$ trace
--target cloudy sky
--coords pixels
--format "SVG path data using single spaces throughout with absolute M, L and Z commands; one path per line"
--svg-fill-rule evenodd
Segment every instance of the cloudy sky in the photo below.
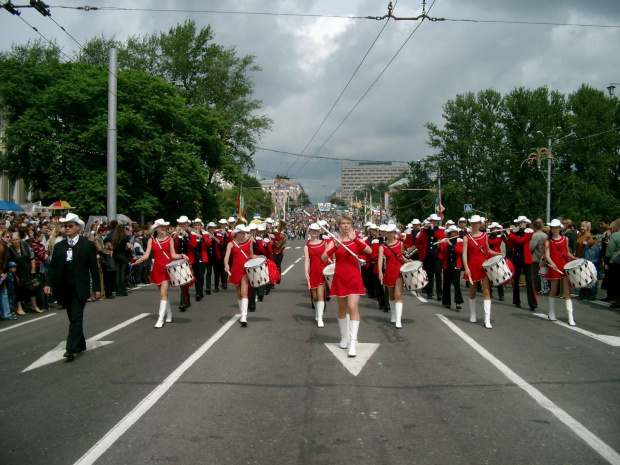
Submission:
M 235 46 L 240 54 L 254 54 L 263 71 L 254 75 L 257 97 L 264 102 L 264 112 L 274 120 L 273 131 L 265 135 L 259 146 L 278 151 L 347 159 L 409 161 L 418 160 L 431 153 L 424 124 L 432 122 L 443 126 L 442 105 L 457 94 L 489 88 L 505 93 L 517 87 L 533 88 L 544 85 L 568 94 L 584 83 L 603 90 L 613 82 L 620 82 L 620 28 L 562 26 L 451 21 L 437 22 L 389 21 L 338 104 L 312 142 L 308 144 L 383 27 L 384 21 L 319 17 L 297 17 L 284 14 L 332 16 L 381 16 L 387 12 L 388 1 L 380 0 L 88 0 L 49 0 L 53 18 L 80 42 L 102 34 L 124 40 L 127 36 L 163 31 L 190 18 L 200 26 L 211 24 L 219 44 Z M 455 20 L 477 20 L 588 24 L 620 26 L 620 3 L 616 0 L 469 0 L 426 0 L 430 16 Z M 354 162 L 303 158 L 260 150 L 255 153 L 255 165 L 263 179 L 285 174 L 304 186 L 314 201 L 320 201 L 340 185 L 340 168 Z M 23 21 L 0 9 L 0 40 L 3 48 L 38 37 Z M 55 23 L 31 10 L 23 10 L 22 17 L 48 38 L 55 38 L 70 57 L 78 46 Z M 232 12 L 279 13 L 275 15 L 227 14 L 172 11 L 81 11 L 57 6 L 88 6 L 175 10 L 211 10 Z M 400 17 L 418 16 L 422 11 L 422 0 L 398 0 L 393 13 Z M 400 53 L 329 141 L 324 143 L 371 86 L 402 46 Z M 13 4 L 27 4 L 26 0 L 14 0 Z M 418 30 L 406 41 L 417 26 Z

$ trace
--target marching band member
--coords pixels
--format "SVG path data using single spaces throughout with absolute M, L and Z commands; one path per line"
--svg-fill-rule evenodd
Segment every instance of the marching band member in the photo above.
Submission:
M 375 282 L 375 291 L 377 296 L 377 300 L 379 308 L 383 309 L 386 313 L 391 311 L 391 309 L 388 297 L 388 291 L 379 278 L 379 270 L 383 271 L 383 268 L 385 264 L 382 260 L 381 263 L 378 258 L 380 249 L 386 240 L 387 225 L 381 224 L 378 228 L 378 240 L 374 248 L 371 245 L 372 255 L 376 265 Z
M 264 223 L 262 223 L 257 225 L 257 233 L 255 238 L 256 240 L 254 246 L 253 245 L 254 254 L 258 256 L 263 256 L 268 259 L 271 259 L 269 247 L 270 240 L 265 235 L 266 228 Z M 268 292 L 269 288 L 269 283 L 262 286 L 260 286 L 256 292 L 256 297 L 257 295 L 259 301 L 263 301 L 264 295 Z
M 321 258 L 326 261 L 335 248 L 336 263 L 334 276 L 331 288 L 331 295 L 338 297 L 338 320 L 341 337 L 340 347 L 344 349 L 348 348 L 348 357 L 355 357 L 360 319 L 358 308 L 360 295 L 364 295 L 364 290 L 357 253 L 361 251 L 368 253 L 372 250 L 362 241 L 356 238 L 353 226 L 353 219 L 350 215 L 343 213 L 339 219 L 340 232 L 339 241 L 329 245 Z M 350 316 L 349 333 L 347 335 L 347 312 Z M 350 344 L 346 341 L 350 335 Z
M 366 264 L 363 268 L 365 286 L 367 294 L 370 299 L 375 299 L 376 297 L 374 277 L 374 269 L 373 271 L 374 263 L 371 251 L 371 254 L 366 254 L 365 258 Z M 367 236 L 364 241 L 372 250 L 372 241 L 376 238 L 377 226 L 373 223 L 369 223 L 367 230 Z
M 552 321 L 557 321 L 555 314 L 555 299 L 558 293 L 559 280 L 562 280 L 563 284 L 565 302 L 568 318 L 569 325 L 574 326 L 576 325 L 574 320 L 573 309 L 570 292 L 570 282 L 567 276 L 563 271 L 565 264 L 577 258 L 570 253 L 567 237 L 561 234 L 562 224 L 558 219 L 554 219 L 549 224 L 550 230 L 549 239 L 544 243 L 545 256 L 549 266 L 547 277 L 551 284 L 551 289 L 549 295 L 549 309 L 548 318 Z
M 164 324 L 164 317 L 166 323 L 172 322 L 172 314 L 168 296 L 168 292 L 170 283 L 168 274 L 165 267 L 173 260 L 183 259 L 188 260 L 187 256 L 183 254 L 179 254 L 175 251 L 174 242 L 171 236 L 167 234 L 167 227 L 171 224 L 161 219 L 157 219 L 151 229 L 155 231 L 152 237 L 148 240 L 146 249 L 144 255 L 137 260 L 134 264 L 139 265 L 146 260 L 152 253 L 153 259 L 153 266 L 150 275 L 151 283 L 156 284 L 160 294 L 160 299 L 159 316 L 154 328 L 161 328 Z
M 224 258 L 228 243 L 232 240 L 229 232 L 227 228 L 227 220 L 223 218 L 218 221 L 220 228 L 215 233 L 216 242 L 219 244 L 219 255 L 218 260 L 219 276 L 220 280 L 218 282 L 218 276 L 216 273 L 214 284 L 214 292 L 219 292 L 219 286 L 221 282 L 222 289 L 227 290 L 228 275 L 224 272 L 225 268 Z M 215 252 L 218 252 L 217 248 Z
M 247 319 L 248 305 L 249 301 L 248 297 L 249 281 L 244 266 L 247 261 L 252 258 L 257 258 L 252 251 L 252 239 L 247 234 L 250 229 L 240 223 L 232 232 L 233 239 L 227 246 L 224 261 L 225 272 L 230 275 L 229 282 L 236 286 L 238 304 L 241 312 L 240 322 L 243 327 L 247 326 Z M 232 257 L 232 268 L 230 267 L 229 261 Z
M 196 301 L 200 301 L 203 297 L 204 281 L 206 267 L 209 261 L 208 249 L 211 244 L 210 235 L 203 230 L 204 224 L 200 218 L 196 218 L 193 223 L 194 225 L 194 230 L 190 235 L 190 250 L 193 252 L 190 256 L 190 260 L 193 257 L 192 267 L 196 281 Z
M 463 238 L 467 235 L 468 231 L 467 224 L 467 219 L 463 217 L 462 217 L 458 219 L 459 237 Z
M 192 265 L 194 261 L 193 253 L 190 253 L 190 234 L 188 230 L 189 222 L 189 218 L 184 215 L 177 219 L 178 227 L 175 236 L 175 249 L 181 254 L 185 254 L 188 258 L 190 265 Z M 180 286 L 181 294 L 181 299 L 179 309 L 182 313 L 191 306 L 189 290 L 193 283 Z
M 386 234 L 387 238 L 386 242 L 379 247 L 378 258 L 378 263 L 382 263 L 385 257 L 386 265 L 385 273 L 379 267 L 378 275 L 380 282 L 388 288 L 388 298 L 390 302 L 391 314 L 391 322 L 394 323 L 396 328 L 402 328 L 401 317 L 402 319 L 403 302 L 402 298 L 404 283 L 400 270 L 402 264 L 409 261 L 403 255 L 403 245 L 401 241 L 397 239 L 396 235 L 397 227 L 393 224 L 389 224 L 386 229 Z
M 419 219 L 415 218 L 411 223 L 411 232 L 406 236 L 405 240 L 405 244 L 404 244 L 408 254 L 412 255 L 409 257 L 413 260 L 418 260 L 419 253 L 417 250 L 411 254 L 411 253 L 415 247 L 415 243 L 420 233 L 421 228 L 421 224 Z
M 513 251 L 511 259 L 515 269 L 514 275 L 513 296 L 513 304 L 520 309 L 520 290 L 519 286 L 521 273 L 525 274 L 528 304 L 531 311 L 535 311 L 538 304 L 535 290 L 534 290 L 532 270 L 532 257 L 530 247 L 530 243 L 535 230 L 527 227 L 530 221 L 526 216 L 519 216 L 514 222 L 519 226 L 511 231 L 508 237 L 508 241 Z
M 315 319 L 317 322 L 318 327 L 324 327 L 323 317 L 325 306 L 325 289 L 326 285 L 323 271 L 326 265 L 322 258 L 327 246 L 327 242 L 319 238 L 320 230 L 320 226 L 316 223 L 312 223 L 308 229 L 310 239 L 304 247 L 305 267 L 305 274 L 308 285 L 311 291 L 312 300 L 316 303 Z
M 438 258 L 442 260 L 443 278 L 443 290 L 442 305 L 446 308 L 451 308 L 451 297 L 450 288 L 454 286 L 454 300 L 456 307 L 456 311 L 460 313 L 461 305 L 464 301 L 461 293 L 460 284 L 460 275 L 462 267 L 463 240 L 459 237 L 459 230 L 455 225 L 451 225 L 447 230 L 449 240 L 440 244 L 438 252 Z
M 207 225 L 207 233 L 210 240 L 207 249 L 208 261 L 205 265 L 206 269 L 206 286 L 205 293 L 210 296 L 211 292 L 211 281 L 213 275 L 214 283 L 219 282 L 220 276 L 222 259 L 221 254 L 220 241 L 215 236 L 216 224 L 210 221 Z
M 491 232 L 488 237 L 489 246 L 491 250 L 497 253 L 501 253 L 501 244 L 506 241 L 506 235 L 499 233 L 499 230 L 502 229 L 500 224 L 496 222 L 492 222 L 489 228 Z M 501 302 L 504 300 L 504 284 L 497 285 L 498 297 Z M 491 298 L 492 296 L 492 288 L 491 290 Z
M 419 260 L 423 262 L 423 268 L 427 273 L 429 281 L 426 288 L 427 299 L 431 299 L 433 295 L 433 287 L 435 283 L 437 298 L 438 302 L 442 300 L 442 288 L 441 263 L 437 257 L 437 251 L 436 242 L 445 238 L 445 230 L 437 225 L 441 219 L 438 215 L 432 214 L 429 218 L 429 224 L 422 229 L 416 241 L 416 247 L 419 253 Z
M 475 283 L 482 281 L 483 295 L 484 299 L 485 327 L 491 330 L 491 310 L 490 281 L 483 268 L 482 265 L 489 257 L 497 255 L 502 255 L 490 250 L 488 243 L 488 237 L 486 233 L 480 231 L 481 219 L 479 215 L 473 215 L 470 219 L 471 233 L 466 236 L 463 243 L 463 263 L 466 273 L 464 278 L 475 284 L 469 286 L 470 322 L 474 323 L 477 321 L 476 316 L 476 287 Z

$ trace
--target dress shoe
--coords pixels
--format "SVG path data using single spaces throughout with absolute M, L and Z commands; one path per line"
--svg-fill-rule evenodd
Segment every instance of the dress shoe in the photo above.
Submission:
M 536 305 L 530 305 L 530 311 L 534 311 L 532 312 L 536 311 L 537 307 Z
M 196 299 L 197 303 L 198 302 L 202 300 L 202 296 L 198 296 L 197 294 Z
M 68 361 L 72 361 L 75 359 L 75 355 L 74 353 L 70 351 L 66 351 L 63 356 L 63 357 L 67 358 Z
M 206 295 L 211 295 L 211 291 L 209 290 L 207 290 L 205 291 Z
M 214 290 L 215 293 L 218 293 L 219 292 L 219 288 L 216 287 Z
M 504 301 L 505 300 L 504 296 L 500 296 L 499 299 L 499 301 Z
M 180 304 L 182 305 L 179 305 L 179 311 L 181 312 L 185 312 L 186 310 L 186 306 L 184 304 Z

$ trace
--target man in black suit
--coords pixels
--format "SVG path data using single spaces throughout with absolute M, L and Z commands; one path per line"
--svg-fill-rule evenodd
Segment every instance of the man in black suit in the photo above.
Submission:
M 59 220 L 65 226 L 67 239 L 60 242 L 55 245 L 48 271 L 44 292 L 49 296 L 52 286 L 59 303 L 66 308 L 70 324 L 66 347 L 65 357 L 70 361 L 74 360 L 75 356 L 86 349 L 86 342 L 83 332 L 83 315 L 86 301 L 90 294 L 90 277 L 92 277 L 93 288 L 96 298 L 100 298 L 100 278 L 96 257 L 97 251 L 94 243 L 79 235 L 82 223 L 76 214 L 69 213 L 66 218 Z

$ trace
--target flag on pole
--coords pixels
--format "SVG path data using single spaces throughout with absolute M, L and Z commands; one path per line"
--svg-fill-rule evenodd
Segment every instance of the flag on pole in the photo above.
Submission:
M 237 199 L 238 205 L 237 212 L 238 210 L 238 215 L 245 218 L 245 206 L 244 199 L 243 195 L 239 195 Z
M 443 211 L 446 209 L 442 206 L 441 199 L 438 195 L 436 198 L 435 207 L 435 212 L 441 219 L 442 221 L 444 218 Z

